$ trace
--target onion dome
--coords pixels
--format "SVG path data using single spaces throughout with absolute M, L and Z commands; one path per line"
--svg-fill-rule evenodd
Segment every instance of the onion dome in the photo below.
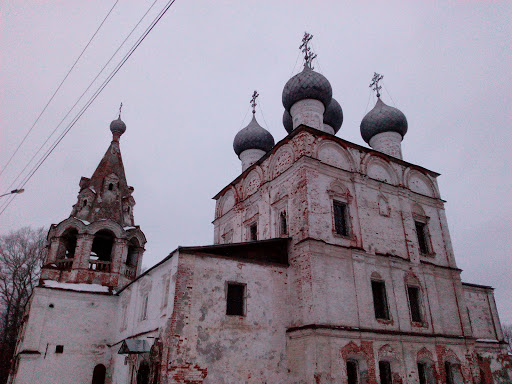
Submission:
M 258 149 L 267 152 L 273 148 L 275 143 L 272 135 L 267 130 L 260 126 L 253 115 L 251 122 L 244 128 L 238 132 L 234 139 L 233 146 L 235 153 L 239 156 L 244 151 L 250 149 Z
M 333 98 L 332 98 L 330 103 L 326 109 L 323 116 L 323 123 L 329 125 L 334 129 L 334 133 L 338 132 L 343 122 L 343 112 L 341 107 L 339 103 Z
M 283 125 L 288 133 L 291 133 L 293 130 L 293 121 L 291 116 L 289 112 L 285 110 L 283 113 L 283 119 L 282 117 Z
M 117 119 L 112 121 L 110 125 L 110 129 L 113 134 L 116 135 L 121 136 L 126 130 L 126 124 L 119 118 Z
M 368 144 L 372 137 L 380 133 L 387 132 L 397 132 L 403 137 L 405 136 L 408 126 L 407 120 L 404 114 L 399 110 L 393 107 L 387 105 L 378 98 L 377 102 L 373 109 L 369 112 L 366 115 L 361 122 L 360 127 L 362 137 Z
M 302 71 L 288 80 L 283 90 L 282 97 L 282 101 L 283 105 L 288 112 L 295 103 L 301 100 L 308 99 L 315 99 L 321 101 L 326 108 L 331 101 L 332 95 L 332 88 L 328 80 L 322 75 L 316 72 L 306 65 Z

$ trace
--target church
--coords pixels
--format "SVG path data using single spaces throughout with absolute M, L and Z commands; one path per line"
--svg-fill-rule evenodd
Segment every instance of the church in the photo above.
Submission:
M 238 383 L 367 384 L 503 384 L 512 382 L 512 358 L 508 355 L 491 287 L 462 282 L 450 239 L 444 205 L 437 183 L 438 173 L 402 159 L 401 144 L 409 128 L 405 114 L 381 100 L 378 73 L 371 79 L 378 101 L 361 121 L 360 132 L 369 147 L 357 145 L 336 136 L 343 122 L 343 112 L 326 77 L 314 70 L 309 34 L 303 39 L 304 69 L 287 81 L 282 92 L 283 125 L 288 135 L 278 142 L 255 119 L 256 91 L 252 97 L 253 120 L 234 137 L 233 148 L 241 163 L 242 172 L 214 196 L 213 245 L 179 247 L 142 274 L 141 269 L 146 239 L 142 228 L 135 224 L 133 188 L 127 182 L 119 143 L 127 127 L 120 117 L 111 123 L 112 142 L 91 177 L 80 178 L 78 197 L 69 217 L 51 227 L 48 234 L 48 252 L 39 283 L 28 303 L 9 383 L 96 384 L 233 384 Z

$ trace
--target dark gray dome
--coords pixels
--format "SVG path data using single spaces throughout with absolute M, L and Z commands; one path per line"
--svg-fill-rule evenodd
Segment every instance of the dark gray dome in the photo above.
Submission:
M 287 132 L 290 133 L 293 131 L 293 121 L 291 116 L 289 112 L 285 110 L 283 113 L 283 124 Z
M 113 134 L 117 134 L 122 135 L 126 130 L 126 124 L 119 118 L 117 119 L 112 121 L 110 125 L 110 129 Z
M 244 151 L 248 149 L 259 149 L 268 152 L 275 144 L 273 136 L 266 130 L 260 126 L 253 115 L 251 122 L 244 128 L 238 132 L 234 139 L 233 146 L 235 153 L 239 156 Z
M 326 109 L 323 116 L 323 123 L 328 125 L 332 127 L 336 134 L 339 130 L 343 122 L 343 112 L 341 107 L 339 103 L 333 98 L 332 98 L 330 103 Z
M 407 133 L 408 125 L 407 120 L 404 114 L 399 110 L 389 106 L 382 102 L 380 98 L 378 98 L 377 102 L 373 109 L 364 117 L 360 125 L 360 129 L 362 137 L 369 144 L 370 139 L 377 134 L 385 132 L 397 132 L 403 137 Z
M 289 79 L 283 90 L 282 97 L 282 104 L 289 113 L 291 107 L 298 101 L 306 99 L 315 99 L 321 101 L 326 108 L 331 101 L 332 95 L 332 89 L 328 80 L 322 75 L 305 66 L 303 71 Z

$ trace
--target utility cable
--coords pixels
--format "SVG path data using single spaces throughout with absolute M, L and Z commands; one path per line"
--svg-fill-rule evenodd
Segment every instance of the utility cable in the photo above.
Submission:
M 28 176 L 24 178 L 21 185 L 25 186 L 35 173 L 41 166 L 80 118 L 94 101 L 131 56 L 169 9 L 175 2 L 177 0 L 170 0 L 161 11 L 142 35 L 123 58 L 113 71 L 75 117 L 58 139 L 46 153 L 36 166 L 33 169 Z M 11 199 L 2 209 L 0 212 L 1 215 L 14 199 Z M 14 198 L 17 195 L 13 195 Z
M 80 96 L 74 104 L 69 110 L 56 127 L 47 138 L 34 154 L 25 166 L 14 180 L 7 189 L 8 191 L 12 187 L 30 165 L 34 159 L 41 151 L 55 133 L 60 127 L 89 90 L 113 59 L 125 43 L 131 36 L 146 16 L 151 10 L 158 0 L 155 0 L 125 38 L 101 69 L 94 79 L 90 83 L 84 92 Z
M 30 128 L 21 141 L 0 172 L 0 176 L 1 176 L 19 150 L 38 122 L 46 110 L 69 76 L 75 67 L 78 62 L 94 39 L 105 22 L 108 18 L 119 1 L 120 0 L 116 0 L 114 4 L 111 8 L 90 39 L 70 68 L 67 73 L 54 92 Z

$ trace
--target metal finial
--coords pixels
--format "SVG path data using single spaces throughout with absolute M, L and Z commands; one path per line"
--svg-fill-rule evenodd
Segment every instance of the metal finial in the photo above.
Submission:
M 257 106 L 256 100 L 259 95 L 257 91 L 255 90 L 251 98 L 251 102 L 252 110 L 253 115 L 255 115 L 256 111 L 255 112 L 256 104 Z
M 373 76 L 371 84 L 368 86 L 373 89 L 372 90 L 376 91 L 376 94 L 379 99 L 380 96 L 380 89 L 383 87 L 378 85 L 379 81 L 383 79 L 383 75 L 377 74 L 379 73 L 374 72 L 374 76 Z
M 306 31 L 302 40 L 302 44 L 300 45 L 299 49 L 301 49 L 304 54 L 304 59 L 305 61 L 304 66 L 313 69 L 314 69 L 311 62 L 318 56 L 312 52 L 311 51 L 311 47 L 309 47 L 309 43 L 313 37 L 314 36 L 308 33 Z
M 122 101 L 119 108 L 119 117 L 117 118 L 121 119 L 121 113 L 123 105 Z

